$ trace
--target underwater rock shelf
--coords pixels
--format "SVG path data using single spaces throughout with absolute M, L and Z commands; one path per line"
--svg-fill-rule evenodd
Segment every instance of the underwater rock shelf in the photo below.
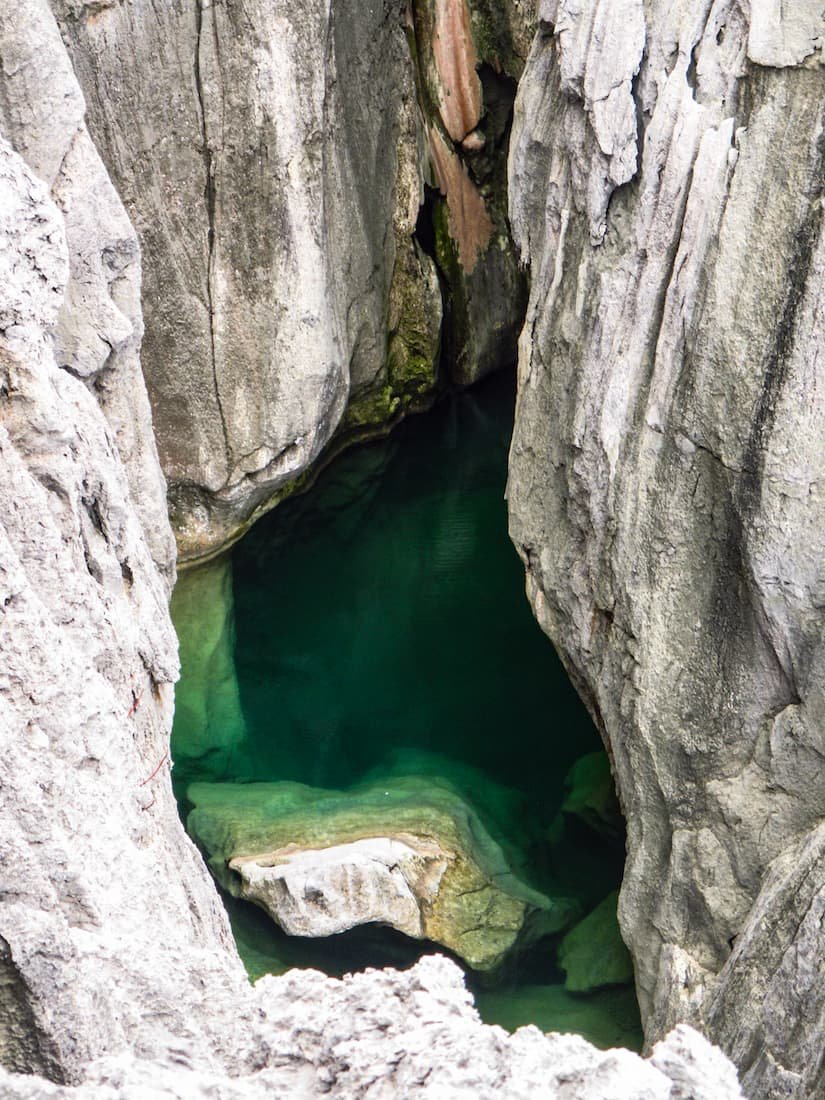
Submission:
M 428 939 L 450 949 L 476 971 L 494 969 L 518 943 L 566 928 L 579 910 L 575 899 L 545 897 L 520 880 L 473 808 L 442 780 L 419 776 L 389 777 L 340 792 L 313 789 L 299 784 L 192 784 L 187 794 L 194 807 L 187 820 L 190 833 L 209 855 L 209 863 L 219 881 L 232 893 L 261 905 L 288 934 L 314 937 L 335 934 L 372 922 L 384 924 L 417 939 Z
M 369 965 L 409 964 L 419 953 L 445 949 L 464 964 L 486 1018 L 509 1027 L 529 1022 L 578 1030 L 596 1042 L 640 1044 L 630 961 L 617 930 L 615 893 L 623 859 L 623 829 L 607 762 L 594 728 L 524 599 L 522 568 L 507 538 L 504 487 L 514 395 L 512 378 L 501 374 L 468 392 L 449 396 L 428 415 L 405 424 L 388 440 L 352 451 L 329 468 L 312 491 L 268 516 L 222 561 L 182 574 L 172 604 L 184 665 L 173 736 L 176 787 L 187 826 L 224 891 L 242 955 L 253 977 L 303 962 L 336 973 Z

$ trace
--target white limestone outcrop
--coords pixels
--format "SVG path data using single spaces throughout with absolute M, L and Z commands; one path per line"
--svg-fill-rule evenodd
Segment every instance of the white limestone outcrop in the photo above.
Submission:
M 242 896 L 263 906 L 287 934 L 313 937 L 334 935 L 363 924 L 381 922 L 413 938 L 424 938 L 423 908 L 434 902 L 450 856 L 427 838 L 370 837 L 321 849 L 285 850 L 266 859 L 235 857 L 228 866 L 240 876 Z
M 220 1004 L 244 988 L 243 972 L 232 950 L 227 921 L 194 848 L 180 829 L 169 777 L 168 740 L 177 667 L 176 642 L 168 614 L 168 583 L 153 560 L 113 432 L 83 380 L 57 362 L 56 347 L 70 323 L 71 299 L 65 297 L 72 265 L 63 218 L 41 183 L 4 141 L 0 150 L 0 465 L 0 897 L 0 1057 L 5 1065 L 72 1079 L 92 1058 L 127 1047 L 150 1058 L 168 1050 L 175 1034 L 186 1034 L 207 1063 L 231 1033 L 205 1006 Z
M 193 1065 L 184 1044 L 170 1061 L 147 1061 L 124 1055 L 91 1065 L 85 1082 L 76 1088 L 60 1088 L 43 1081 L 0 1073 L 0 1095 L 9 1100 L 127 1100 L 219 1097 L 223 1100 L 252 1100 L 259 1097 L 305 1100 L 328 1094 L 347 1100 L 393 1100 L 399 1096 L 429 1100 L 520 1100 L 538 1095 L 553 1100 L 743 1100 L 734 1069 L 722 1055 L 691 1028 L 681 1027 L 656 1047 L 649 1062 L 626 1050 L 599 1051 L 577 1035 L 542 1034 L 536 1027 L 524 1027 L 512 1035 L 480 1023 L 456 965 L 441 957 L 429 956 L 407 971 L 370 971 L 335 980 L 313 971 L 292 971 L 283 977 L 260 979 L 250 997 L 257 1009 L 254 1032 L 255 1057 L 235 1062 L 231 1076 Z

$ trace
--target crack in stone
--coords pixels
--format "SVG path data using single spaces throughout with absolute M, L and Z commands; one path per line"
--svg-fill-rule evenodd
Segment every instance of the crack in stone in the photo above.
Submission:
M 228 466 L 232 466 L 232 454 L 226 418 L 221 398 L 218 377 L 215 331 L 213 293 L 212 289 L 215 259 L 215 227 L 216 193 L 213 156 L 208 137 L 205 100 L 201 60 L 204 25 L 204 10 L 207 0 L 196 0 L 196 35 L 194 65 L 194 78 L 201 119 L 204 163 L 205 171 L 204 198 L 207 218 L 207 242 L 206 303 L 208 314 L 210 349 L 214 391 L 221 424 Z M 212 29 L 217 40 L 217 32 L 213 16 Z

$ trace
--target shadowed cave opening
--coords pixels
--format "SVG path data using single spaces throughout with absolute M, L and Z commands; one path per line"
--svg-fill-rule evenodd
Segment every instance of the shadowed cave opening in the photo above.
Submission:
M 184 819 L 219 882 L 239 949 L 251 977 L 307 965 L 337 975 L 371 966 L 407 967 L 425 952 L 442 951 L 463 966 L 483 1019 L 511 1028 L 532 1022 L 544 1030 L 577 1031 L 601 1046 L 642 1045 L 629 956 L 619 938 L 615 910 L 624 856 L 624 828 L 599 736 L 525 598 L 523 569 L 508 538 L 504 494 L 515 401 L 513 373 L 508 370 L 464 391 L 447 393 L 429 413 L 405 421 L 389 438 L 348 451 L 321 474 L 311 490 L 264 517 L 224 559 L 181 575 L 172 604 L 183 660 L 173 735 L 174 781 Z M 337 930 L 339 898 L 360 904 L 378 894 L 380 906 L 355 914 L 356 928 Z M 361 851 L 377 837 L 405 855 L 400 863 Z M 409 886 L 424 915 L 413 939 L 410 930 Z M 390 904 L 395 928 L 371 918 Z M 334 868 L 313 862 L 319 850 L 335 855 Z

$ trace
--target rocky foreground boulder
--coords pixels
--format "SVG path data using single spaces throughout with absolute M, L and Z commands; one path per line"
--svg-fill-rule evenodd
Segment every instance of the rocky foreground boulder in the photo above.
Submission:
M 145 1097 L 237 1100 L 264 1097 L 304 1100 L 328 1094 L 346 1100 L 395 1100 L 399 1097 L 449 1100 L 517 1100 L 540 1096 L 560 1100 L 742 1100 L 734 1068 L 721 1053 L 688 1026 L 679 1027 L 644 1060 L 626 1050 L 599 1051 L 577 1035 L 544 1035 L 532 1026 L 511 1035 L 480 1023 L 457 967 L 446 959 L 431 955 L 406 972 L 370 971 L 337 981 L 312 971 L 293 971 L 281 978 L 262 978 L 248 997 L 256 1011 L 249 1037 L 256 1045 L 244 1068 L 240 1052 L 230 1077 L 195 1065 L 182 1047 L 167 1061 L 139 1061 L 129 1055 L 102 1060 L 90 1068 L 84 1085 L 66 1088 L 0 1072 L 0 1095 L 18 1100 L 141 1100 Z

